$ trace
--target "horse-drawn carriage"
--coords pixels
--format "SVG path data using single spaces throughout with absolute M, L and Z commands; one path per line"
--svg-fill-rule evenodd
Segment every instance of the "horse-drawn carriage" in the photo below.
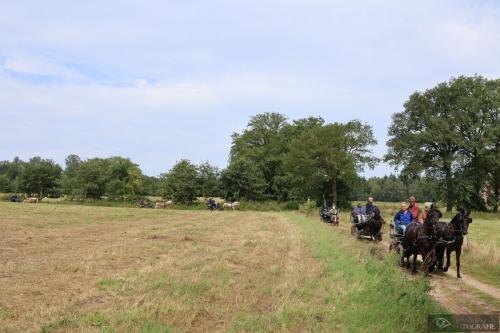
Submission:
M 331 224 L 333 226 L 338 226 L 339 224 L 339 210 L 333 207 L 330 209 L 326 208 L 322 208 L 320 211 L 320 217 L 323 222 Z
M 468 227 L 472 220 L 466 210 L 460 210 L 449 223 L 440 221 L 442 214 L 433 204 L 426 215 L 426 217 L 422 223 L 417 223 L 413 222 L 407 225 L 404 234 L 399 230 L 398 225 L 393 224 L 391 227 L 391 239 L 390 250 L 394 250 L 401 255 L 401 265 L 410 268 L 410 256 L 413 256 L 413 272 L 417 273 L 417 255 L 421 255 L 422 257 L 424 271 L 426 275 L 432 272 L 436 267 L 440 270 L 446 272 L 450 264 L 450 256 L 452 252 L 456 252 L 456 260 L 457 278 L 461 278 L 460 271 L 460 256 L 464 237 L 468 232 Z M 444 263 L 444 256 L 446 253 L 446 266 Z
M 374 239 L 376 241 L 382 241 L 382 226 L 384 222 L 380 215 L 380 211 L 378 209 L 373 213 L 368 215 L 366 214 L 351 215 L 351 235 L 359 239 L 366 238 Z
M 140 208 L 154 208 L 153 202 L 148 198 L 143 198 L 145 199 L 140 200 L 139 205 Z

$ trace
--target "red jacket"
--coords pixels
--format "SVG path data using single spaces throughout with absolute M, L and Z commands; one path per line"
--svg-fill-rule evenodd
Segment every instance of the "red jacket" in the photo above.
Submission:
M 419 220 L 419 210 L 418 203 L 415 201 L 409 208 L 410 211 L 414 219 L 414 221 L 418 222 Z

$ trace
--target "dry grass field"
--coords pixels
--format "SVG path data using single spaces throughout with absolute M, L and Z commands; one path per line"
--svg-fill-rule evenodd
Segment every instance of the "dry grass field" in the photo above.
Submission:
M 427 314 L 442 311 L 429 294 L 430 286 L 426 279 L 408 277 L 400 272 L 394 257 L 388 256 L 384 245 L 355 241 L 344 230 L 327 227 L 316 217 L 307 218 L 297 213 L 225 212 L 162 210 L 41 204 L 37 205 L 0 203 L 0 224 L 2 228 L 2 241 L 0 245 L 0 332 L 305 332 L 357 331 L 382 332 L 425 332 Z

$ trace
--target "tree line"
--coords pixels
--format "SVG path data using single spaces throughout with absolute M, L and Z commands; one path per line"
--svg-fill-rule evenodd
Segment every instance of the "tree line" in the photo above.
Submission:
M 445 200 L 449 211 L 454 205 L 484 210 L 491 208 L 497 212 L 500 186 L 500 80 L 489 80 L 479 76 L 454 78 L 425 91 L 413 93 L 405 103 L 402 111 L 393 115 L 389 130 L 388 151 L 383 160 L 393 165 L 400 174 L 366 179 L 359 176 L 362 171 L 375 166 L 381 160 L 373 155 L 371 148 L 376 143 L 371 126 L 358 120 L 328 123 L 320 116 L 291 120 L 279 113 L 262 113 L 251 117 L 245 129 L 239 133 L 233 133 L 228 166 L 222 170 L 206 162 L 197 165 L 186 159 L 180 160 L 167 172 L 156 177 L 145 176 L 137 164 L 126 158 L 120 157 L 81 159 L 76 155 L 67 156 L 64 168 L 49 159 L 35 157 L 26 162 L 19 159 L 0 162 L 0 192 L 22 192 L 34 195 L 68 195 L 76 198 L 99 199 L 104 197 L 123 200 L 133 200 L 146 195 L 159 195 L 180 202 L 191 202 L 197 197 L 217 196 L 232 200 L 256 200 L 301 201 L 312 199 L 319 203 L 335 203 L 339 206 L 349 206 L 351 200 L 365 199 L 369 195 L 380 201 L 397 201 L 413 195 L 423 201 Z

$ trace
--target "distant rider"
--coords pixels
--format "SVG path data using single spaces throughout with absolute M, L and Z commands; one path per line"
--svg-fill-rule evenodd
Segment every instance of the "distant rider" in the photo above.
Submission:
M 401 207 L 400 211 L 395 214 L 394 218 L 394 222 L 397 234 L 398 233 L 404 236 L 405 234 L 406 228 L 410 223 L 414 222 L 414 220 L 413 216 L 409 210 L 408 209 L 408 204 L 405 202 L 401 202 Z

